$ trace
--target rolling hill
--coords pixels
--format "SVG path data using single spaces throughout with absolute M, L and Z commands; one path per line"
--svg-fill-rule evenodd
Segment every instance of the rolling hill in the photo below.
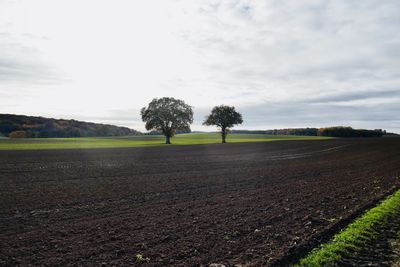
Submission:
M 142 134 L 140 132 L 126 127 L 120 127 L 112 125 L 72 120 L 58 119 L 20 115 L 8 114 L 0 114 L 0 135 L 13 138 L 35 138 L 58 137 L 89 137 L 112 136 L 121 136 Z

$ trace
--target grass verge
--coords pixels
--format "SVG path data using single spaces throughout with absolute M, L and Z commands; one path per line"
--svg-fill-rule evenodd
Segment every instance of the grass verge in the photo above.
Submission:
M 394 215 L 400 211 L 400 190 L 399 190 L 387 198 L 374 208 L 368 211 L 361 217 L 349 225 L 349 226 L 333 237 L 332 241 L 322 245 L 320 247 L 313 250 L 295 266 L 319 267 L 320 266 L 337 266 L 338 261 L 346 254 L 361 249 L 364 244 L 368 241 L 375 239 L 378 235 L 376 231 L 377 227 L 384 226 Z

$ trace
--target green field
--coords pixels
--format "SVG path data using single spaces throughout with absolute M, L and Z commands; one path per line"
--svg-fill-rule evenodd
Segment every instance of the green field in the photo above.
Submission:
M 0 150 L 25 150 L 48 149 L 71 149 L 94 148 L 115 148 L 128 147 L 151 146 L 163 146 L 166 139 L 162 136 L 146 135 L 141 136 L 113 137 L 79 138 L 37 138 L 15 139 L 0 139 Z M 322 140 L 329 139 L 328 137 L 310 136 L 267 135 L 261 134 L 229 134 L 227 140 L 228 143 L 249 142 L 262 142 L 288 140 Z M 177 135 L 171 139 L 172 145 L 212 144 L 221 142 L 220 134 L 214 133 L 192 133 L 190 134 L 181 134 Z

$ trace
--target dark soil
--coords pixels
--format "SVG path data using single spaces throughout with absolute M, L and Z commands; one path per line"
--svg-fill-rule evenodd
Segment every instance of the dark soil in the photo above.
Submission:
M 228 266 L 239 264 L 246 266 L 274 266 L 285 265 L 327 237 L 342 224 L 400 185 L 400 138 L 380 139 L 341 139 L 325 141 L 295 141 L 279 142 L 113 149 L 26 151 L 0 151 L 0 265 L 8 266 L 23 265 L 61 266 L 70 265 L 101 265 L 194 266 L 222 263 Z M 137 254 L 144 256 L 142 261 L 137 260 Z

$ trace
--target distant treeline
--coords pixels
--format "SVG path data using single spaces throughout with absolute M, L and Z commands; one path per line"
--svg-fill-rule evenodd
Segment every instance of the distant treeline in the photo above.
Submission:
M 146 135 L 163 135 L 161 131 L 154 130 L 147 133 L 143 133 Z M 179 134 L 191 133 L 193 132 L 189 129 L 187 130 L 176 130 L 176 132 L 174 133 Z
M 261 134 L 280 135 L 290 135 L 311 136 L 317 136 L 318 134 L 318 129 L 316 128 L 287 128 L 285 129 L 262 130 L 233 130 L 232 133 L 243 134 Z
M 0 135 L 7 136 L 13 138 L 36 138 L 59 137 L 88 137 L 111 136 L 120 136 L 140 134 L 140 132 L 124 127 L 120 127 L 111 125 L 86 122 L 73 120 L 55 119 L 19 115 L 5 114 L 0 114 Z
M 320 128 L 318 131 L 318 135 L 322 136 L 337 137 L 381 137 L 386 134 L 386 131 L 381 129 L 370 130 L 362 129 L 354 129 L 351 127 L 347 127 L 337 126 L 339 127 L 334 127 Z
M 310 136 L 317 136 L 318 134 L 318 129 L 316 128 L 285 128 L 287 129 L 282 129 L 266 130 L 267 134 L 280 135 L 291 135 Z
M 284 129 L 262 130 L 251 131 L 245 130 L 236 130 L 232 131 L 233 133 L 244 134 L 248 133 L 259 134 L 284 135 L 314 136 L 344 137 L 381 137 L 385 135 L 397 135 L 392 133 L 388 133 L 384 130 L 380 129 L 371 130 L 361 129 L 354 129 L 351 127 L 335 126 L 337 127 L 313 128 L 290 128 Z

